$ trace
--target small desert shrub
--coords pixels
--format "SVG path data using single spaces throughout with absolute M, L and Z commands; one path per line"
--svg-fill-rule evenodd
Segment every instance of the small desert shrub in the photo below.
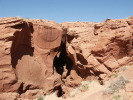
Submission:
M 127 95 L 119 93 L 117 93 L 111 96 L 113 97 L 109 100 L 129 100 L 129 97 Z
M 120 89 L 124 89 L 127 83 L 129 83 L 128 79 L 127 81 L 123 76 L 120 76 L 119 79 L 111 83 L 105 88 L 104 93 L 105 94 L 113 94 L 119 92 Z
M 81 84 L 80 89 L 79 87 L 80 91 L 84 92 L 88 90 L 89 88 L 89 82 L 87 81 L 83 81 Z
M 122 96 L 121 98 L 121 95 L 117 94 L 118 95 L 114 95 L 112 98 L 112 100 L 121 100 Z
M 122 72 L 126 70 L 127 70 L 126 66 L 122 67 L 118 70 L 121 71 L 122 71 Z
M 119 73 L 118 72 L 114 74 L 110 77 L 113 79 L 118 77 L 119 75 Z
M 38 100 L 44 100 L 44 98 L 45 97 L 41 96 L 36 99 Z
M 88 90 L 89 88 L 89 83 L 91 82 L 85 81 L 81 82 L 81 85 L 74 90 L 75 91 L 70 92 L 70 97 L 73 97 L 80 91 L 84 92 Z

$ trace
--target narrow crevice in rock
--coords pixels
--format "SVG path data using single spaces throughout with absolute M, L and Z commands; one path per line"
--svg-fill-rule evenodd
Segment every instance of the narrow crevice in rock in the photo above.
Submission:
M 63 68 L 66 64 L 66 59 L 67 61 L 66 54 L 66 44 L 65 43 L 61 43 L 60 50 L 59 49 L 59 54 L 55 56 L 53 63 L 53 67 L 54 66 L 57 73 L 61 75 L 62 75 L 62 74 L 64 70 L 64 68 Z
M 106 64 L 103 63 L 105 62 L 100 61 L 102 60 L 97 59 L 99 62 L 100 63 L 104 65 L 111 73 L 112 71 L 111 67 L 110 69 Z
M 76 56 L 77 54 L 77 60 L 80 61 L 81 64 L 86 65 L 89 63 L 87 61 L 82 54 L 77 53 Z

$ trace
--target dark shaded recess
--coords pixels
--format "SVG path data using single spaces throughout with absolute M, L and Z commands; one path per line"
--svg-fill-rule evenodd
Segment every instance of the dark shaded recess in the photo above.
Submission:
M 100 51 L 97 52 L 91 51 L 92 54 L 97 57 L 104 57 L 103 53 Z M 101 54 L 100 55 L 100 53 L 101 53 Z
M 102 72 L 98 71 L 94 71 L 94 68 L 92 68 L 90 69 L 94 72 L 94 76 L 99 76 L 101 74 L 105 74 Z
M 22 94 L 26 92 L 27 90 L 40 89 L 36 86 L 32 86 L 34 85 L 28 84 L 26 86 L 26 84 L 22 82 L 22 83 L 19 88 L 17 92 L 20 94 Z
M 74 63 L 67 55 L 66 66 L 67 71 L 68 69 L 67 76 L 70 75 L 71 70 L 74 65 Z
M 122 41 L 119 41 L 118 44 L 120 48 L 121 46 L 119 56 L 121 58 L 125 56 L 129 56 L 133 55 L 129 52 L 131 51 L 133 47 L 132 40 L 130 39 L 120 42 Z
M 64 93 L 61 86 L 56 86 L 58 87 L 54 87 L 53 91 L 52 92 L 58 91 L 57 92 L 57 96 L 60 97 L 64 94 Z
M 77 56 L 77 60 L 80 61 L 81 64 L 86 65 L 88 64 L 87 60 L 83 57 L 84 56 L 78 53 L 75 55 Z
M 63 68 L 65 66 L 67 57 L 66 56 L 66 44 L 65 43 L 61 43 L 60 50 L 60 54 L 58 58 L 56 55 L 53 61 L 53 67 L 55 67 L 56 72 L 61 75 L 62 75 L 63 71 L 64 71 Z
M 33 56 L 33 53 L 34 49 L 31 45 L 31 34 L 34 32 L 33 27 L 31 23 L 27 24 L 28 23 L 23 23 L 21 24 L 13 26 L 10 27 L 17 29 L 21 29 L 21 31 L 18 31 L 14 33 L 14 37 L 13 42 L 11 48 L 11 63 L 13 68 L 16 68 L 16 66 L 18 62 L 18 60 L 22 58 L 22 56 L 27 55 Z
M 120 59 L 124 57 L 125 56 L 132 56 L 132 51 L 131 53 L 133 46 L 133 41 L 132 37 L 124 38 L 126 39 L 122 40 L 118 37 L 115 37 L 111 39 L 112 42 L 117 43 L 118 47 L 119 45 L 120 51 L 118 55 L 119 56 L 115 58 Z M 114 54 L 114 56 L 115 56 L 115 55 Z
M 81 64 L 77 64 L 77 65 L 72 68 L 76 71 L 76 72 L 78 75 L 79 76 L 83 79 L 85 79 L 89 76 L 95 75 L 91 72 L 92 68 L 88 68 L 84 67 L 85 66 Z
M 24 88 L 24 83 L 22 83 L 19 88 L 18 91 L 19 94 L 25 93 L 28 89 L 29 90 L 31 85 L 27 85 L 24 90 L 23 86 Z
M 104 57 L 105 56 L 105 52 L 106 51 L 102 50 L 96 52 L 92 50 L 91 49 L 91 54 L 92 54 L 97 57 Z
M 71 69 L 73 65 L 73 63 L 71 59 L 67 56 L 66 47 L 66 43 L 61 43 L 60 50 L 59 49 L 60 54 L 59 57 L 55 56 L 53 63 L 54 68 L 55 67 L 57 73 L 61 75 L 63 74 L 64 70 L 63 66 L 64 67 L 66 64 L 66 69 L 68 70 L 67 75 L 67 77 L 70 73 Z
M 99 59 L 96 60 L 101 64 L 103 64 L 111 73 L 112 71 L 112 69 L 105 65 L 103 61 Z M 103 74 L 104 73 L 101 73 L 97 75 Z
M 91 51 L 92 54 L 97 57 L 102 57 L 106 56 L 107 52 L 109 53 L 113 53 L 112 54 L 116 59 L 120 59 L 124 57 L 125 56 L 132 56 L 133 54 L 132 50 L 133 48 L 133 41 L 132 37 L 129 37 L 122 40 L 122 39 L 118 37 L 115 37 L 111 39 L 112 46 L 108 46 L 107 49 L 108 47 L 108 51 L 103 49 L 100 50 L 96 52 L 95 51 Z M 119 52 L 116 56 L 115 51 L 116 51 L 115 47 L 119 47 Z
M 66 36 L 68 44 L 69 43 L 71 43 L 71 42 L 74 38 L 74 36 L 71 36 L 67 34 Z
M 65 93 L 63 92 L 61 87 L 62 86 L 58 87 L 58 89 L 57 96 L 60 97 Z
M 66 39 L 68 43 L 69 42 L 70 43 L 72 39 L 73 41 L 74 36 L 71 36 L 67 34 L 67 29 L 63 29 L 63 33 L 61 45 L 59 50 L 60 54 L 58 58 L 56 55 L 53 62 L 53 66 L 55 67 L 57 73 L 61 75 L 63 74 L 64 70 L 64 68 L 62 67 L 66 66 L 67 72 L 66 78 L 69 74 L 70 75 L 71 70 L 74 64 L 74 63 L 71 58 L 68 57 L 70 56 L 68 56 L 66 48 L 67 48 L 66 45 Z

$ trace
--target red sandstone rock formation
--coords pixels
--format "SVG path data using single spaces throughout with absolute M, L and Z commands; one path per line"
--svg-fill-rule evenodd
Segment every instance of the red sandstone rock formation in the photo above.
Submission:
M 41 91 L 40 94 L 47 93 L 53 90 L 60 90 L 61 94 L 65 93 L 66 95 L 71 89 L 69 88 L 79 85 L 81 81 L 96 78 L 100 80 L 105 81 L 120 67 L 129 63 L 129 62 L 133 62 L 133 21 L 132 17 L 128 19 L 122 19 L 114 20 L 108 19 L 104 22 L 99 23 L 79 22 L 72 22 L 74 23 L 67 22 L 60 24 L 51 21 L 41 20 L 22 19 L 20 18 L 0 18 L 0 93 L 15 92 L 19 94 L 13 94 L 18 98 L 28 98 L 32 99 L 36 97 L 30 97 L 37 91 Z M 27 95 L 30 94 L 30 96 Z
M 76 53 L 73 53 L 73 58 L 76 55 L 75 61 L 74 62 L 76 66 L 74 69 L 81 78 L 81 76 L 84 78 L 90 77 L 91 76 L 87 74 L 90 74 L 96 76 L 98 76 L 102 74 L 111 75 L 112 72 L 119 67 L 124 64 L 126 64 L 131 61 L 133 61 L 132 57 L 133 53 L 133 29 L 132 27 L 133 23 L 133 19 L 120 19 L 116 20 L 106 20 L 105 22 L 97 23 L 86 23 L 82 22 L 70 23 L 64 23 L 61 25 L 65 24 L 68 30 L 67 32 L 68 38 L 67 45 L 68 43 L 68 52 L 74 51 Z M 69 47 L 73 49 L 69 51 Z M 69 26 L 70 24 L 70 28 Z M 83 73 L 84 71 L 84 75 Z
M 61 40 L 63 36 L 63 31 L 59 24 L 56 23 L 51 21 L 37 20 L 29 20 L 27 21 L 22 19 L 16 18 L 1 18 L 0 23 L 0 29 L 1 27 L 0 34 L 0 47 L 1 45 L 0 52 L 0 75 L 1 73 L 0 82 L 0 92 L 17 92 L 21 94 L 29 89 L 43 89 L 45 93 L 48 91 L 52 90 L 55 88 L 59 87 L 61 83 L 61 76 L 56 73 L 55 70 L 53 63 L 55 57 L 60 50 Z

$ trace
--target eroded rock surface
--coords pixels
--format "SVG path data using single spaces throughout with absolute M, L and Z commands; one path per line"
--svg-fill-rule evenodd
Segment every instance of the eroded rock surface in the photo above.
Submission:
M 69 94 L 72 88 L 79 85 L 83 80 L 89 80 L 96 79 L 104 81 L 108 80 L 112 74 L 116 72 L 118 68 L 129 63 L 129 62 L 133 62 L 133 21 L 132 17 L 125 19 L 120 19 L 116 20 L 108 19 L 105 21 L 100 23 L 78 22 L 66 22 L 59 24 L 52 21 L 32 19 L 28 19 L 16 18 L 8 17 L 10 18 L 0 18 L 0 93 L 4 93 L 11 92 L 16 93 L 14 98 L 20 98 L 33 99 L 38 96 L 32 96 L 32 94 L 45 94 L 51 91 L 55 90 L 59 90 L 58 95 Z M 33 93 L 37 91 L 35 90 L 42 92 Z
M 118 68 L 129 63 L 133 61 L 133 28 L 132 26 L 133 22 L 133 18 L 128 18 L 130 19 L 120 19 L 116 20 L 108 19 L 106 21 L 99 23 L 78 22 L 70 23 L 62 23 L 63 28 L 68 30 L 67 31 L 67 43 L 66 41 L 68 55 L 72 58 L 73 64 L 72 69 L 70 74 L 70 78 L 66 81 L 66 85 L 69 87 L 78 85 L 81 81 L 86 80 L 90 80 L 95 78 L 99 80 L 102 80 L 102 82 L 106 81 L 110 78 L 112 74 L 116 72 Z

